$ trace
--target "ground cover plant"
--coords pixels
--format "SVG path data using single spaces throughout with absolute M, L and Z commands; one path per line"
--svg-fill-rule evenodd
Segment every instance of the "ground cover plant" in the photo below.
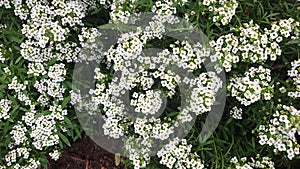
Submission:
M 126 156 L 126 166 L 130 168 L 237 168 L 290 168 L 300 158 L 300 12 L 300 0 L 163 0 L 159 1 L 143 0 L 0 0 L 0 157 L 0 169 L 9 168 L 47 168 L 48 160 L 47 156 L 54 160 L 58 160 L 63 149 L 71 145 L 85 133 L 89 133 L 79 119 L 77 111 L 82 110 L 88 111 L 91 124 L 95 123 L 99 130 L 103 130 L 104 135 L 113 139 L 122 139 L 125 143 L 122 147 Z M 162 34 L 168 31 L 173 32 L 166 26 L 178 23 L 176 17 L 184 19 L 193 27 L 203 32 L 210 47 L 206 47 L 203 43 L 192 43 L 188 40 L 178 40 Z M 93 70 L 95 83 L 93 87 L 80 83 L 80 85 L 87 87 L 91 102 L 87 102 L 74 80 L 78 63 L 93 63 L 97 65 Z M 221 114 L 221 118 L 212 134 L 203 141 L 201 132 L 212 109 L 219 104 L 218 100 L 223 93 L 225 97 L 223 110 L 215 114 Z M 108 29 L 122 32 L 114 44 L 107 44 L 107 52 L 98 51 L 99 46 L 92 46 L 104 37 L 98 29 Z M 130 23 L 138 13 L 152 12 L 156 17 L 144 27 L 130 27 Z M 141 55 L 144 48 L 162 48 L 155 57 Z M 181 137 L 176 127 L 187 124 L 188 133 Z M 120 96 L 127 92 L 129 102 L 125 102 Z M 103 117 L 102 122 L 94 120 L 99 116 Z M 223 82 L 220 76 L 223 72 L 225 77 Z M 205 65 L 208 60 L 215 64 Z M 128 104 L 134 109 L 126 109 Z M 119 71 L 118 77 L 113 75 Z

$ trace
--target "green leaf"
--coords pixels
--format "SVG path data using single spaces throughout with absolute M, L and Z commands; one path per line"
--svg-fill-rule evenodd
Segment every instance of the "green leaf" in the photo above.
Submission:
M 167 117 L 173 117 L 178 115 L 180 113 L 178 112 L 171 112 L 173 113 L 169 113 L 168 112 Z
M 21 55 L 15 62 L 15 64 L 18 64 L 19 62 L 23 57 Z
M 7 96 L 9 99 L 10 100 L 11 100 L 14 105 L 18 105 L 18 103 L 15 97 L 12 96 L 8 94 Z
M 7 83 L 6 76 L 2 76 L 1 78 L 0 76 L 0 83 L 2 84 L 6 84 Z
M 4 32 L 3 30 L 3 33 L 10 41 L 20 43 L 22 42 L 24 37 L 23 36 L 22 34 L 18 33 L 19 32 L 5 30 Z
M 60 133 L 58 133 L 58 135 L 62 141 L 70 147 L 71 145 L 67 137 Z
M 57 58 L 55 58 L 51 59 L 48 63 L 48 66 L 50 66 L 54 64 L 54 62 L 55 64 L 57 60 L 55 59 Z
M 17 110 L 20 106 L 21 105 L 16 105 L 14 109 L 10 112 L 12 114 L 17 111 Z
M 2 91 L 7 88 L 7 85 L 3 84 L 4 85 L 0 85 L 0 91 Z
M 39 161 L 46 164 L 50 162 L 45 158 L 40 158 Z
M 93 15 L 98 13 L 102 10 L 104 9 L 101 7 L 91 12 L 90 14 Z
M 251 143 L 253 144 L 251 144 L 254 150 L 255 148 L 255 141 L 253 137 L 252 136 Z
M 226 127 L 227 126 L 233 121 L 233 118 L 229 118 L 226 122 L 224 126 Z
M 299 47 L 300 43 L 300 39 L 294 39 L 296 40 L 291 40 L 284 44 L 287 45 L 291 45 L 298 44 Z
M 65 115 L 64 120 L 64 122 L 67 124 L 72 125 L 72 124 L 71 120 L 67 117 Z
M 62 103 L 62 108 L 65 108 L 70 101 L 71 97 L 70 95 L 64 99 Z
M 206 141 L 200 144 L 199 146 L 202 146 L 212 144 L 216 141 L 213 140 L 208 140 L 210 141 Z M 199 138 L 200 138 L 200 137 L 199 136 Z
M 79 130 L 79 126 L 76 126 L 75 129 L 76 135 L 75 140 L 78 136 L 78 138 L 81 138 L 81 132 Z
M 29 111 L 29 110 L 23 107 L 20 107 L 19 109 L 25 112 Z
M 63 86 L 67 88 L 72 89 L 73 84 L 69 81 L 64 81 L 63 84 Z

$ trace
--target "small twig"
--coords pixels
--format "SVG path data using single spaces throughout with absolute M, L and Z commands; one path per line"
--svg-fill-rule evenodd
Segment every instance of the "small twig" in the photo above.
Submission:
M 85 169 L 88 169 L 89 167 L 89 160 L 87 158 L 86 162 L 86 166 Z
M 279 65 L 274 65 L 272 68 L 272 70 L 281 70 L 287 67 L 286 66 L 285 64 L 277 64 Z
M 69 154 L 64 154 L 64 156 L 68 157 L 74 160 L 76 160 L 81 162 L 85 162 L 87 161 L 73 156 L 67 155 Z
M 270 18 L 271 21 L 277 21 L 277 18 Z
M 251 13 L 251 7 L 246 7 L 245 11 L 242 13 L 242 16 L 246 16 L 249 15 L 250 11 Z

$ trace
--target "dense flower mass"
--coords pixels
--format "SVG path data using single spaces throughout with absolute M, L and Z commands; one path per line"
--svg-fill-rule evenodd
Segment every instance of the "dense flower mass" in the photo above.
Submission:
M 246 169 L 263 168 L 273 169 L 278 165 L 289 165 L 288 161 L 299 158 L 300 114 L 299 108 L 300 86 L 300 74 L 299 41 L 300 37 L 299 2 L 287 2 L 275 4 L 271 1 L 203 0 L 190 1 L 186 0 L 10 0 L 0 0 L 0 169 L 35 169 L 45 167 L 49 159 L 58 160 L 62 155 L 61 150 L 81 136 L 81 130 L 73 111 L 86 112 L 88 116 L 93 118 L 93 123 L 98 124 L 97 117 L 102 116 L 100 128 L 105 136 L 111 139 L 121 139 L 124 143 L 123 150 L 127 156 L 128 164 L 133 168 L 177 168 L 181 169 L 224 168 Z M 79 63 L 99 64 L 92 70 L 95 84 L 88 86 L 85 81 L 72 81 Z M 220 122 L 217 117 L 223 110 L 219 99 L 223 93 L 227 94 L 224 115 Z M 219 128 L 211 135 L 208 128 L 213 128 L 215 123 L 219 124 Z M 106 30 L 110 30 L 119 36 L 113 38 L 106 35 Z M 87 87 L 87 93 L 81 92 L 77 84 Z M 88 73 L 83 70 L 78 70 L 84 78 L 88 78 Z M 199 30 L 205 32 L 206 36 L 197 38 Z M 152 13 L 150 18 L 142 18 L 145 12 Z M 158 47 L 163 49 L 151 53 L 151 49 Z M 283 158 L 281 164 L 274 159 Z
M 277 106 L 277 110 L 276 111 L 273 115 L 268 124 L 262 125 L 259 126 L 259 143 L 262 145 L 268 145 L 274 147 L 274 152 L 276 153 L 281 152 L 285 152 L 287 153 L 287 157 L 291 160 L 292 159 L 300 153 L 299 150 L 300 146 L 297 141 L 296 139 L 296 135 L 299 135 L 300 131 L 299 129 L 300 111 L 295 108 L 296 107 L 291 106 L 281 105 L 281 104 Z
M 250 158 L 245 157 L 238 159 L 237 157 L 233 157 L 230 162 L 233 164 L 233 167 L 230 168 L 239 169 L 255 169 L 253 168 L 262 169 L 267 169 L 265 168 L 271 169 L 275 169 L 274 162 L 268 157 L 261 157 L 258 153 L 255 158 L 251 157 Z M 249 159 L 251 160 L 248 160 Z
M 265 28 L 262 32 L 260 26 L 251 21 L 248 23 L 244 23 L 242 27 L 234 28 L 232 29 L 233 33 L 226 34 L 221 36 L 215 41 L 211 41 L 211 45 L 215 48 L 215 54 L 214 58 L 218 58 L 221 62 L 226 72 L 230 71 L 235 67 L 238 62 L 263 63 L 267 61 L 274 61 L 281 55 L 282 51 L 280 44 L 283 40 L 283 38 L 299 38 L 299 29 L 300 23 L 291 18 L 273 23 L 271 29 Z
M 198 2 L 200 3 L 206 7 L 207 7 L 208 11 L 213 13 L 214 14 L 212 18 L 213 22 L 221 23 L 223 25 L 227 25 L 231 20 L 235 13 L 236 9 L 238 6 L 238 2 L 235 0 L 203 0 L 203 2 Z
M 170 141 L 170 143 L 166 145 L 159 151 L 157 155 L 161 158 L 160 163 L 163 164 L 169 168 L 177 168 L 181 169 L 186 168 L 195 168 L 200 169 L 204 168 L 204 165 L 197 154 L 195 154 L 191 153 L 191 151 L 192 145 L 188 145 L 186 139 L 180 140 L 177 138 L 173 139 L 175 140 Z
M 106 55 L 108 66 L 97 68 L 95 70 L 96 74 L 95 78 L 97 82 L 95 89 L 90 90 L 91 98 L 92 103 L 103 109 L 104 119 L 103 129 L 105 135 L 115 138 L 127 137 L 128 134 L 134 134 L 137 139 L 147 144 L 143 144 L 137 147 L 133 145 L 125 147 L 130 154 L 130 158 L 133 162 L 135 168 L 141 168 L 148 164 L 150 159 L 147 150 L 153 147 L 158 140 L 164 140 L 172 138 L 180 126 L 193 120 L 193 114 L 198 115 L 210 111 L 212 106 L 215 101 L 216 94 L 222 86 L 222 82 L 215 72 L 202 73 L 197 76 L 192 75 L 192 72 L 202 68 L 202 63 L 209 57 L 209 50 L 202 47 L 201 43 L 191 44 L 188 41 L 176 42 L 170 45 L 171 50 L 166 49 L 150 57 L 141 55 L 142 49 L 148 39 L 153 39 L 157 37 L 162 37 L 161 33 L 150 27 L 146 27 L 146 32 L 138 28 L 136 32 L 130 32 L 122 35 L 117 46 L 109 49 Z M 173 124 L 169 119 L 153 118 L 145 118 L 151 115 L 157 116 L 162 113 L 167 114 L 172 113 L 167 111 L 162 112 L 160 111 L 166 103 L 164 99 L 171 99 L 176 96 L 178 88 L 184 92 L 191 95 L 184 100 L 182 97 L 182 102 L 186 102 L 185 106 L 178 110 L 178 120 Z M 134 108 L 131 110 L 121 98 L 128 90 L 135 90 L 130 97 L 130 105 Z M 110 75 L 103 73 L 109 67 L 120 74 L 109 80 L 106 77 Z M 167 20 L 160 21 L 154 18 L 154 21 L 149 23 L 156 23 L 162 26 L 162 32 L 165 28 L 161 22 L 166 22 Z M 164 91 L 157 91 L 152 88 L 158 83 Z M 130 136 L 126 140 L 126 142 L 134 141 L 134 137 Z M 134 129 L 133 133 L 129 132 L 132 124 Z M 85 102 L 79 103 L 81 107 L 89 107 L 84 106 Z M 172 168 L 172 165 L 168 164 L 167 167 Z M 133 122 L 132 115 L 136 116 Z M 193 168 L 192 164 L 189 168 Z M 161 161 L 162 164 L 166 164 Z M 74 94 L 78 95 L 81 93 Z M 76 93 L 76 91 L 71 92 Z
M 10 117 L 9 112 L 11 108 L 11 101 L 6 99 L 2 99 L 1 101 L 0 99 L 0 106 L 1 110 L 0 119 L 6 120 L 7 119 Z
M 253 103 L 257 102 L 257 101 L 262 99 L 265 100 L 269 100 L 272 98 L 273 94 L 273 90 L 274 86 L 270 86 L 271 78 L 271 71 L 268 69 L 261 66 L 257 67 L 259 68 L 252 67 L 248 70 L 250 71 L 245 72 L 243 76 L 239 77 L 235 77 L 231 79 L 230 78 L 230 83 L 227 88 L 231 91 L 231 96 L 236 97 L 237 100 L 243 105 L 248 106 Z

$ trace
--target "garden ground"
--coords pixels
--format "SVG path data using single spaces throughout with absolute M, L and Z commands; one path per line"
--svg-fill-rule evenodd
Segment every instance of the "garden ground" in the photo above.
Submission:
M 121 162 L 117 167 L 115 164 L 115 158 L 114 154 L 112 154 L 103 149 L 94 143 L 90 138 L 86 137 L 83 138 L 78 140 L 70 147 L 63 150 L 63 152 L 62 156 L 58 161 L 50 160 L 49 167 L 48 169 L 124 169 L 126 168 L 123 163 L 123 159 L 121 157 Z

